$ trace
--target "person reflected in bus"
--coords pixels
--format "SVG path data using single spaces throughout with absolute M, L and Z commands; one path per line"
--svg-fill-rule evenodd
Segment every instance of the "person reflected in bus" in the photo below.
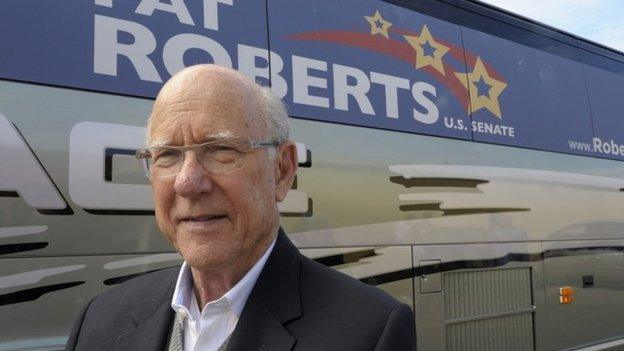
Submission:
M 279 225 L 278 203 L 284 200 L 293 182 L 297 168 L 296 146 L 289 138 L 287 115 L 281 101 L 267 88 L 262 88 L 233 70 L 212 65 L 197 65 L 182 70 L 166 83 L 158 95 L 147 125 L 147 147 L 137 152 L 147 171 L 153 191 L 156 220 L 162 232 L 184 259 L 182 266 L 150 273 L 129 281 L 94 298 L 79 316 L 67 344 L 67 350 L 413 350 L 416 346 L 414 316 L 410 308 L 381 291 L 302 256 L 290 241 Z

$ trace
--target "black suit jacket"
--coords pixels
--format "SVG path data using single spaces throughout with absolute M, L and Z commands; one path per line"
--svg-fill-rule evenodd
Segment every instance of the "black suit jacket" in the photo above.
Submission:
M 232 351 L 263 350 L 416 350 L 414 317 L 409 307 L 400 303 L 382 291 L 319 264 L 301 255 L 284 234 L 280 232 L 275 247 L 250 294 L 227 348 Z M 179 268 L 172 268 L 145 275 L 129 281 L 94 298 L 80 315 L 68 340 L 66 350 L 138 350 L 143 351 L 166 350 L 174 315 L 170 305 Z

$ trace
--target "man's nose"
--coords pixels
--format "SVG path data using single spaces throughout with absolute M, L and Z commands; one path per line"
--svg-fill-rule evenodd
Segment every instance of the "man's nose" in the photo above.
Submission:
M 176 176 L 174 187 L 176 193 L 183 197 L 190 198 L 212 191 L 214 184 L 210 176 L 198 161 L 194 151 L 186 151 L 184 159 L 179 172 Z

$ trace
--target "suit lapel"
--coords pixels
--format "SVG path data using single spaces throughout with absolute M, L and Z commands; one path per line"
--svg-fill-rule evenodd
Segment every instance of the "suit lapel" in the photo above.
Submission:
M 136 350 L 149 351 L 164 350 L 170 332 L 173 313 L 169 303 L 163 303 L 159 309 L 149 318 L 135 328 L 126 333 L 121 335 L 117 340 L 116 350 Z
M 242 315 L 233 334 L 227 349 L 229 351 L 257 350 L 274 351 L 287 351 L 291 350 L 295 340 L 275 317 L 271 313 L 265 304 L 256 296 L 250 296 L 245 306 L 244 312 L 245 316 Z
M 277 240 L 273 251 L 269 257 L 249 297 L 236 327 L 232 335 L 228 349 L 230 351 L 257 350 L 269 350 L 274 351 L 291 350 L 296 340 L 283 325 L 301 316 L 300 289 L 300 259 L 298 251 L 280 228 Z
M 137 327 L 132 329 L 118 337 L 116 346 L 116 350 L 143 350 L 141 351 L 163 350 L 166 346 L 171 329 L 174 314 L 170 304 L 171 302 L 175 280 L 177 276 L 177 270 L 173 270 L 171 275 L 164 279 L 162 283 L 148 296 L 130 314 Z

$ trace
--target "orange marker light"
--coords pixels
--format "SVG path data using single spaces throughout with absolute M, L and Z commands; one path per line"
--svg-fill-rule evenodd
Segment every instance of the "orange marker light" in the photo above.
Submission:
M 572 287 L 563 287 L 559 288 L 559 299 L 561 304 L 570 304 L 575 301 L 574 300 L 574 291 Z

